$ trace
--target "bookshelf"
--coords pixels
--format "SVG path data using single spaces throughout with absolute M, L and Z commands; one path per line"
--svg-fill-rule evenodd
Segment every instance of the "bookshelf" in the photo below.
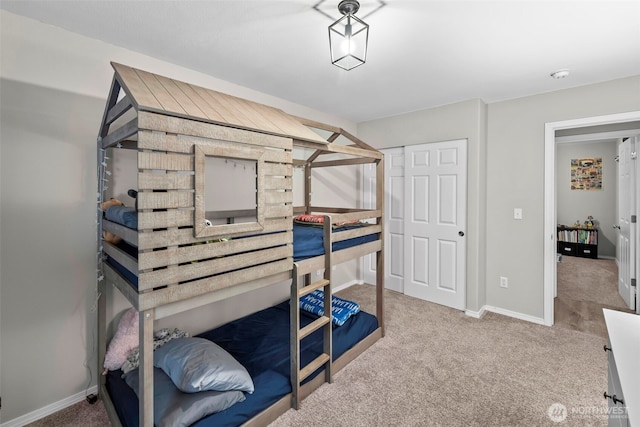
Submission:
M 587 258 L 598 258 L 598 230 L 593 228 L 559 226 L 557 226 L 557 252 L 564 255 L 575 256 Z

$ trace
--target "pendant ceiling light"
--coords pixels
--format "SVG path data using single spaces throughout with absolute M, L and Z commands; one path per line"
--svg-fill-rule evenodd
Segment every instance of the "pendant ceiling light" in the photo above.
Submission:
M 365 63 L 366 59 L 369 25 L 364 22 L 355 16 L 360 6 L 358 1 L 354 0 L 343 0 L 338 4 L 338 9 L 344 16 L 329 26 L 329 37 L 331 58 L 332 64 L 337 66 L 346 70 L 350 70 Z

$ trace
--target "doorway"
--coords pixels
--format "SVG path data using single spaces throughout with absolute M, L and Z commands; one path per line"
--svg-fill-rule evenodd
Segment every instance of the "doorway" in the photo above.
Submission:
M 557 178 L 556 173 L 556 131 L 571 129 L 585 128 L 602 125 L 627 123 L 640 121 L 640 111 L 633 112 L 548 123 L 545 126 L 545 176 L 544 241 L 544 283 L 543 287 L 544 299 L 544 323 L 549 326 L 554 325 L 554 298 L 557 292 L 556 237 L 557 214 L 556 210 L 557 206 L 556 191 Z M 637 258 L 632 261 L 637 271 L 640 266 L 640 262 Z M 634 237 L 636 243 L 639 242 L 638 232 Z M 637 300 L 636 309 L 640 308 Z M 636 299 L 640 298 L 637 294 Z
M 557 291 L 554 301 L 554 326 L 606 338 L 607 334 L 602 308 L 625 311 L 627 307 L 618 290 L 618 270 L 616 250 L 618 243 L 618 232 L 612 225 L 618 223 L 617 208 L 619 180 L 618 175 L 619 165 L 616 161 L 620 139 L 612 132 L 591 133 L 591 128 L 586 129 L 572 129 L 556 132 L 556 215 L 559 228 L 558 237 L 558 260 L 556 264 L 557 276 Z M 629 200 L 628 189 L 623 200 Z

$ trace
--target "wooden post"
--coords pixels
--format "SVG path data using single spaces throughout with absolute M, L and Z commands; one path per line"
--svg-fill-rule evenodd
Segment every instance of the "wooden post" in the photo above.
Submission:
M 300 288 L 297 264 L 295 262 L 293 265 L 291 290 L 290 297 L 290 378 L 292 389 L 292 400 L 291 405 L 295 410 L 299 409 L 300 397 L 300 382 L 299 378 L 300 366 L 300 345 L 299 334 L 300 324 L 299 289 Z
M 139 312 L 139 326 L 140 330 L 139 341 L 139 382 L 139 427 L 154 427 L 154 377 L 153 354 L 153 341 L 154 309 Z
M 376 168 L 376 209 L 381 212 L 380 216 L 377 220 L 377 224 L 381 226 L 380 237 L 381 247 L 376 256 L 376 314 L 383 337 L 385 333 L 384 310 L 384 283 L 385 277 L 384 264 L 384 238 L 385 234 L 384 225 L 384 159 L 380 159 L 377 163 Z
M 304 184 L 305 206 L 305 210 L 306 214 L 311 214 L 310 208 L 311 204 L 311 186 L 312 182 L 311 177 L 311 168 L 309 163 L 306 163 L 304 167 L 305 176 L 304 179 Z
M 324 315 L 329 317 L 329 323 L 323 329 L 323 352 L 329 356 L 329 359 L 325 366 L 325 381 L 331 384 L 332 380 L 332 298 L 332 236 L 333 236 L 332 229 L 331 216 L 324 215 L 323 239 L 325 254 L 324 258 L 325 264 L 324 279 L 328 281 L 324 288 Z

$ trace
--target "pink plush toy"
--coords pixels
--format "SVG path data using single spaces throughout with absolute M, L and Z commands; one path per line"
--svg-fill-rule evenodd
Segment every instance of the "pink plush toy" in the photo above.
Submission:
M 120 369 L 126 360 L 130 351 L 139 346 L 139 320 L 138 313 L 134 308 L 130 308 L 123 315 L 118 325 L 118 328 L 108 347 L 107 352 L 105 356 L 104 367 L 109 370 L 115 370 Z

